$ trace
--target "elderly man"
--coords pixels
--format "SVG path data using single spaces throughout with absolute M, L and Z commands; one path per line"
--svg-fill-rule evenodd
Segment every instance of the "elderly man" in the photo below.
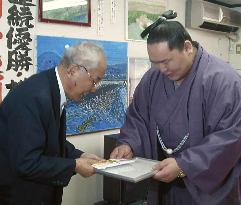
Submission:
M 61 204 L 63 187 L 68 185 L 70 179 L 75 172 L 85 177 L 91 176 L 94 172 L 93 167 L 90 165 L 100 159 L 98 156 L 80 151 L 67 141 L 65 135 L 65 112 L 64 107 L 67 98 L 76 101 L 81 100 L 82 96 L 90 92 L 95 92 L 97 83 L 102 79 L 105 73 L 106 65 L 105 55 L 101 47 L 93 43 L 88 42 L 84 42 L 68 49 L 65 53 L 60 63 L 55 69 L 51 69 L 32 76 L 17 87 L 6 96 L 0 107 L 0 205 L 18 205 L 56 205 Z
M 149 186 L 149 204 L 154 205 L 240 205 L 241 147 L 241 78 L 231 66 L 219 59 L 207 53 L 201 45 L 193 41 L 183 26 L 178 21 L 167 21 L 163 17 L 144 30 L 142 36 L 149 34 L 147 40 L 147 48 L 152 67 L 144 76 L 135 91 L 133 101 L 129 107 L 125 124 L 121 130 L 119 139 L 120 145 L 112 151 L 111 158 L 130 158 L 134 156 L 140 156 L 161 161 L 153 168 L 156 172 Z

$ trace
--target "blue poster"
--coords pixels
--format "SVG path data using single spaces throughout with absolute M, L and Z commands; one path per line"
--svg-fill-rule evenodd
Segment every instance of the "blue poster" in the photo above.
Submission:
M 66 131 L 67 135 L 76 135 L 84 133 L 101 131 L 119 128 L 123 125 L 127 106 L 127 42 L 100 41 L 84 39 L 42 36 L 37 36 L 37 71 L 40 72 L 54 67 L 58 65 L 65 50 L 69 46 L 71 46 L 83 41 L 90 41 L 101 45 L 105 52 L 107 61 L 107 68 L 106 73 L 100 87 L 99 87 L 95 93 L 91 93 L 87 95 L 78 103 L 71 101 L 69 101 L 66 107 L 67 114 Z

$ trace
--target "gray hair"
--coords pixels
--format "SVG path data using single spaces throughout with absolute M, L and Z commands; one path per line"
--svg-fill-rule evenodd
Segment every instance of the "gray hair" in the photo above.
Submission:
M 101 57 L 105 57 L 105 55 L 102 47 L 92 42 L 83 42 L 67 49 L 60 63 L 67 67 L 72 64 L 75 64 L 84 66 L 89 70 L 98 68 L 99 62 L 101 58 Z

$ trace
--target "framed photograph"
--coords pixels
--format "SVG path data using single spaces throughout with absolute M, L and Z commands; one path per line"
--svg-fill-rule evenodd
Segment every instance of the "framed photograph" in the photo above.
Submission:
M 158 19 L 162 13 L 166 10 L 166 0 L 126 0 L 126 26 L 127 40 L 143 40 L 140 36 L 141 32 L 148 26 Z
M 129 58 L 129 94 L 129 103 L 131 103 L 136 86 L 138 85 L 141 79 L 145 73 L 150 67 L 151 69 L 151 62 L 146 58 Z
M 127 181 L 134 183 L 136 183 L 145 179 L 152 177 L 155 173 L 154 169 L 153 171 L 153 166 L 159 163 L 157 162 L 159 161 L 143 158 L 137 157 L 130 160 L 122 161 L 125 163 L 121 163 L 121 161 L 117 159 L 109 160 L 107 160 L 107 162 L 111 161 L 112 164 L 116 163 L 115 164 L 114 166 L 108 165 L 110 166 L 102 167 L 94 165 L 96 173 L 114 178 L 115 178 Z
M 85 133 L 89 133 L 119 128 L 123 125 L 125 118 L 125 113 L 127 108 L 128 86 L 128 74 L 127 42 L 117 42 L 72 38 L 45 36 L 37 36 L 37 72 L 41 72 L 48 69 L 55 68 L 60 62 L 64 52 L 68 47 L 84 41 L 90 41 L 99 44 L 104 50 L 107 61 L 107 69 L 104 78 L 95 93 L 90 93 L 84 97 L 83 97 L 81 101 L 77 103 L 69 100 L 66 106 L 66 135 L 77 135 Z
M 58 23 L 67 24 L 71 24 L 83 26 L 91 26 L 91 5 L 90 0 L 65 0 L 67 1 L 61 0 L 39 0 L 39 21 L 43 22 Z

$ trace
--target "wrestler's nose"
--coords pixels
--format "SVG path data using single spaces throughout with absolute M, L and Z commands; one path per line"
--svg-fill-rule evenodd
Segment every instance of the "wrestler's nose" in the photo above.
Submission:
M 166 73 L 168 69 L 167 68 L 166 66 L 161 63 L 157 64 L 154 66 L 159 70 L 160 70 L 161 73 Z

